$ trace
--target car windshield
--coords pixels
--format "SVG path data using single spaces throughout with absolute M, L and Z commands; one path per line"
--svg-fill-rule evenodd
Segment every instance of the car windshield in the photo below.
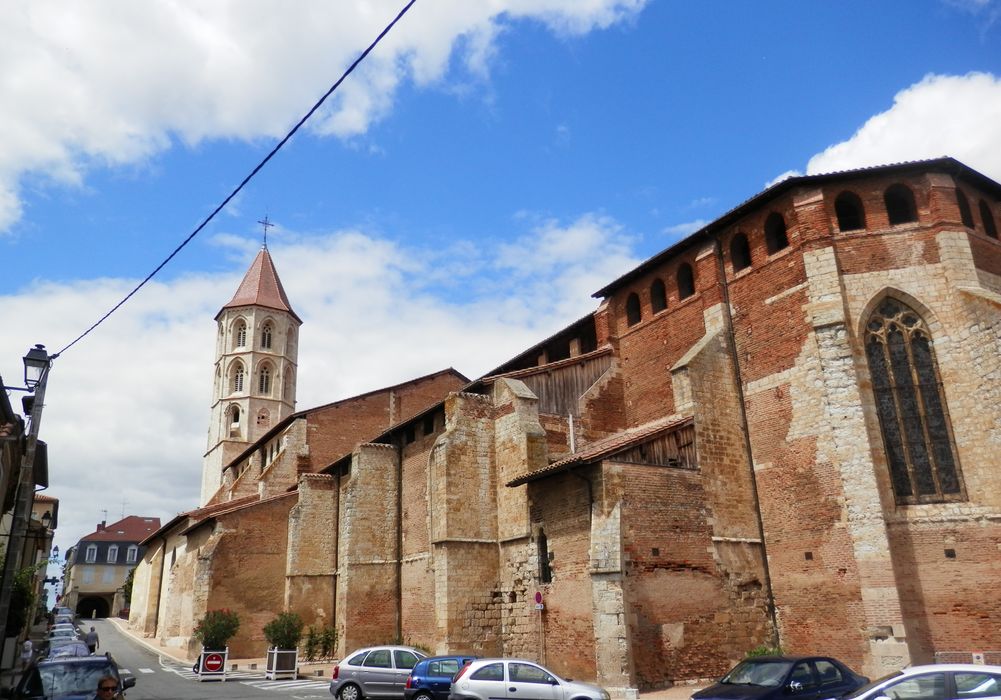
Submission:
M 106 675 L 116 675 L 110 663 L 63 663 L 43 664 L 36 668 L 25 689 L 31 695 L 55 699 L 65 695 L 82 694 L 91 695 L 95 693 L 99 679 Z
M 896 671 L 864 685 L 845 696 L 846 700 L 863 695 L 873 688 L 884 683 L 889 680 L 903 675 L 901 671 Z
M 724 684 L 751 685 L 769 687 L 779 687 L 792 665 L 792 661 L 782 660 L 759 660 L 749 659 L 740 663 L 719 681 Z

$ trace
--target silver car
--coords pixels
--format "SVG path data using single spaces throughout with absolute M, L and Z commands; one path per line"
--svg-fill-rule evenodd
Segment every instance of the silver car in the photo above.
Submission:
M 562 679 L 550 671 L 531 661 L 516 659 L 480 659 L 467 664 L 452 682 L 449 700 L 496 700 L 500 698 L 511 700 L 609 700 L 608 692 L 595 685 Z
M 910 667 L 886 676 L 860 688 L 846 697 L 851 700 L 946 700 L 959 699 L 996 700 L 1001 699 L 1001 666 L 962 664 L 936 664 Z
M 361 698 L 386 698 L 403 699 L 406 682 L 411 670 L 419 660 L 426 658 L 426 654 L 416 649 L 405 646 L 380 646 L 357 650 L 334 667 L 329 688 L 331 694 L 342 700 L 361 700 Z

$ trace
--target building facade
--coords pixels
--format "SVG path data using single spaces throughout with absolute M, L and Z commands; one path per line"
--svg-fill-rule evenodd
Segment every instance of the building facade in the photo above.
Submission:
M 873 678 L 912 662 L 982 657 L 1001 663 L 1001 456 L 1001 185 L 951 158 L 783 180 L 599 290 L 595 311 L 467 386 L 317 466 L 297 470 L 294 490 L 268 490 L 266 473 L 230 463 L 233 487 L 212 507 L 240 509 L 243 499 L 270 498 L 274 558 L 284 562 L 281 606 L 337 626 L 341 654 L 365 644 L 404 640 L 432 649 L 537 658 L 564 675 L 594 679 L 619 694 L 717 674 L 758 645 L 835 655 Z M 203 580 L 207 594 L 261 585 L 249 554 Z M 191 522 L 186 551 L 201 558 L 229 529 L 211 514 Z M 324 434 L 342 435 L 343 425 L 331 421 Z
M 109 525 L 102 521 L 93 532 L 83 537 L 67 552 L 61 605 L 72 609 L 83 618 L 117 616 L 128 608 L 128 601 L 124 599 L 122 589 L 129 574 L 143 558 L 145 547 L 141 542 L 160 527 L 160 519 L 155 517 L 129 516 Z

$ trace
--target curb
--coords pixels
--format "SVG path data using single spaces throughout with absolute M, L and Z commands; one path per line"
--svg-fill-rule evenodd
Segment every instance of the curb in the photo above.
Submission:
M 114 625 L 124 635 L 128 637 L 141 646 L 161 657 L 166 657 L 178 663 L 186 665 L 191 665 L 187 659 L 173 654 L 158 646 L 154 645 L 143 638 L 136 635 L 126 627 L 126 621 L 116 618 L 109 617 L 104 619 Z

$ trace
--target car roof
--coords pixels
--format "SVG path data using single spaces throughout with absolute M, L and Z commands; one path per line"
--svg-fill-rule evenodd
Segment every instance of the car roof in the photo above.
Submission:
M 71 656 L 67 657 L 46 658 L 39 661 L 37 665 L 42 666 L 69 664 L 79 664 L 110 665 L 114 666 L 113 660 L 108 655 L 100 655 L 96 656 L 74 657 Z
M 914 666 L 902 669 L 900 673 L 908 675 L 916 674 L 935 671 L 950 671 L 992 673 L 996 674 L 1001 673 L 1001 666 L 993 665 L 949 663 L 951 664 L 933 664 Z
M 428 657 L 421 659 L 419 663 L 425 663 L 440 660 L 463 659 L 478 660 L 478 656 L 474 654 L 463 654 L 445 654 Z

